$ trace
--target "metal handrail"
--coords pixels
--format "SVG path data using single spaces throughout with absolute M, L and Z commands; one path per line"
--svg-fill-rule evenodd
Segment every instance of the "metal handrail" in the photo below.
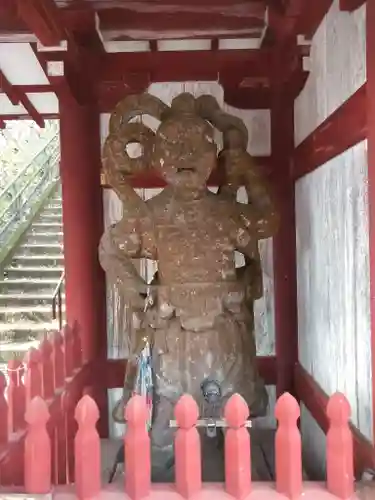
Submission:
M 27 179 L 23 179 L 24 181 L 18 190 L 11 198 L 7 206 L 3 208 L 0 214 L 0 243 L 4 244 L 10 228 L 14 229 L 12 223 L 15 221 L 19 222 L 26 219 L 27 215 L 27 207 L 31 210 L 36 200 L 36 194 L 41 195 L 51 184 L 57 180 L 58 176 L 59 152 L 59 145 L 57 141 L 58 136 L 55 136 L 40 153 L 47 155 L 44 162 L 39 164 L 30 164 L 25 167 L 8 186 L 8 190 L 12 188 L 26 171 L 32 167 L 34 170 Z M 0 196 L 0 200 L 4 194 L 9 194 L 4 191 Z M 49 150 L 51 146 L 51 144 L 53 149 Z
M 12 187 L 27 171 L 30 167 L 35 166 L 35 162 L 37 158 L 45 152 L 48 147 L 52 145 L 56 148 L 58 148 L 58 139 L 59 137 L 57 133 L 51 139 L 45 146 L 44 148 L 33 156 L 30 162 L 12 179 L 8 183 L 5 187 L 0 194 L 0 200 L 4 196 L 10 191 Z
M 65 271 L 63 271 L 53 293 L 52 298 L 52 316 L 53 320 L 56 320 L 58 313 L 59 329 L 60 331 L 62 328 L 63 321 L 62 308 L 62 286 L 64 282 L 65 278 Z

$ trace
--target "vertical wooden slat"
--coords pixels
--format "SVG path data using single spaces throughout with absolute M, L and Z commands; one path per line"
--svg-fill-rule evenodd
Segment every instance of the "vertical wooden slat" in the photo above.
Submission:
M 297 421 L 300 415 L 300 409 L 298 403 L 289 393 L 285 393 L 277 402 L 275 411 L 278 422 L 278 428 L 276 434 L 275 444 L 276 466 L 276 483 L 277 491 L 281 494 L 292 500 L 300 497 L 302 490 L 302 448 L 300 432 L 297 425 Z
M 78 430 L 74 440 L 75 458 L 75 478 L 77 495 L 80 500 L 94 498 L 100 493 L 101 487 L 101 468 L 100 439 L 96 427 L 99 416 L 99 412 L 95 402 L 89 395 L 84 395 L 77 405 L 75 411 L 75 418 L 78 423 Z
M 340 393 L 336 393 L 330 399 L 327 406 L 327 415 L 330 422 L 326 443 L 327 447 L 327 486 L 330 493 L 343 500 L 350 498 L 354 492 L 354 469 L 353 446 L 353 439 L 349 424 L 350 414 L 351 412 L 349 403 L 345 396 Z
M 295 214 L 295 192 L 294 183 L 291 176 L 291 163 L 294 150 L 294 101 L 280 82 L 274 81 L 273 86 L 271 117 L 271 140 L 273 171 L 273 183 L 276 194 L 277 206 L 280 216 L 280 227 L 273 239 L 275 322 L 275 336 L 277 367 L 277 398 L 285 392 L 291 392 L 294 396 L 294 366 L 298 359 L 297 292 L 296 269 L 296 237 Z M 282 54 L 280 54 L 280 74 L 283 74 L 282 61 Z
M 189 498 L 200 491 L 202 487 L 201 456 L 201 447 L 199 434 L 195 426 L 199 415 L 198 405 L 190 395 L 183 395 L 175 407 L 175 416 L 178 427 L 175 440 L 175 479 L 177 492 L 185 498 Z
M 125 455 L 125 491 L 131 500 L 141 500 L 149 495 L 151 487 L 151 466 L 150 441 L 146 425 L 148 414 L 148 410 L 145 398 L 138 395 L 134 395 L 126 406 L 125 415 L 127 426 L 124 443 Z
M 368 192 L 369 214 L 369 248 L 370 270 L 370 297 L 371 319 L 371 349 L 372 353 L 371 357 L 372 363 L 372 408 L 373 430 L 373 440 L 375 437 L 375 28 L 375 2 L 368 1 L 366 7 L 366 39 L 367 61 L 367 95 L 368 129 Z
M 249 432 L 245 426 L 246 421 L 249 416 L 249 409 L 246 403 L 240 395 L 234 394 L 225 406 L 225 418 L 229 428 L 226 433 L 225 438 L 225 481 L 227 493 L 236 499 L 241 500 L 249 495 L 251 491 L 251 461 L 250 438 Z
M 26 420 L 28 424 L 28 432 L 25 441 L 24 463 L 25 473 L 24 483 L 26 492 L 34 494 L 44 494 L 49 492 L 51 488 L 51 445 L 49 436 L 46 427 L 47 422 L 49 418 L 49 413 L 46 404 L 40 396 L 36 396 L 29 404 L 26 413 Z

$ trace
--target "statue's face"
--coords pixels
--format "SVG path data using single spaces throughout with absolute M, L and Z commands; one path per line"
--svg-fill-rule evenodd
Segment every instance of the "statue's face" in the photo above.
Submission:
M 207 122 L 193 115 L 175 115 L 161 124 L 156 134 L 153 155 L 153 165 L 168 184 L 177 187 L 184 187 L 188 189 L 196 189 L 204 187 L 216 162 L 216 145 L 213 139 L 213 130 Z

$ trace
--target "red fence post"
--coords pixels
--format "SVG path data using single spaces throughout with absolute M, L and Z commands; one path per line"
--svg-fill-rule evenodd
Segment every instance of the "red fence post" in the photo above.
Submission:
M 101 489 L 101 470 L 100 439 L 96 427 L 96 423 L 99 418 L 99 412 L 95 402 L 89 395 L 84 395 L 77 405 L 75 411 L 75 418 L 78 423 L 78 430 L 76 434 L 74 443 L 75 457 L 75 477 L 77 496 L 82 500 L 96 497 L 99 493 Z
M 0 371 L 0 445 L 7 443 L 8 439 L 8 405 L 4 394 L 6 387 L 6 379 L 4 373 Z
M 8 364 L 8 372 L 9 382 L 7 394 L 8 398 L 8 412 L 9 432 L 14 432 L 24 426 L 25 421 L 24 419 L 25 413 L 26 393 L 22 378 L 25 371 L 24 368 L 24 364 L 18 359 L 11 359 Z
M 136 395 L 131 398 L 126 407 L 125 412 L 125 417 L 127 425 L 124 442 L 125 456 L 125 490 L 127 495 L 133 500 L 139 500 L 150 495 L 151 479 L 151 464 L 150 441 L 146 425 L 148 414 L 148 410 L 145 397 Z
M 330 426 L 326 436 L 327 456 L 327 485 L 329 492 L 341 499 L 346 499 L 352 496 L 354 492 L 354 472 L 353 449 L 353 439 L 349 424 L 351 409 L 348 401 L 344 395 L 340 393 L 336 393 L 330 399 L 327 406 L 327 415 L 330 422 Z
M 40 396 L 42 393 L 41 365 L 41 355 L 40 351 L 34 348 L 30 348 L 25 357 L 25 362 L 27 366 L 25 377 L 26 401 L 26 405 L 36 396 Z
M 72 329 L 73 335 L 73 365 L 74 369 L 79 369 L 82 365 L 83 358 L 82 357 L 82 346 L 80 334 L 79 325 L 75 322 Z
M 176 488 L 179 494 L 187 498 L 199 492 L 202 488 L 201 446 L 199 433 L 196 428 L 196 423 L 199 416 L 199 410 L 197 404 L 190 395 L 183 395 L 176 405 L 174 412 L 178 427 L 175 439 L 175 476 Z
M 42 342 L 40 346 L 41 357 L 42 363 L 42 390 L 43 398 L 46 400 L 50 399 L 54 393 L 54 381 L 53 372 L 52 351 L 52 347 L 50 342 L 46 337 Z
M 51 448 L 50 439 L 46 427 L 47 422 L 49 418 L 49 413 L 46 404 L 40 396 L 33 399 L 28 406 L 25 417 L 28 424 L 28 432 L 25 440 L 24 463 L 25 476 L 24 480 L 26 493 L 43 494 L 50 492 L 51 487 Z
M 225 440 L 225 481 L 227 493 L 236 499 L 241 500 L 251 493 L 251 463 L 250 436 L 245 424 L 249 416 L 249 409 L 243 398 L 238 394 L 234 394 L 226 404 L 224 414 L 229 427 L 226 433 Z
M 291 499 L 299 498 L 302 492 L 302 453 L 301 436 L 297 424 L 298 419 L 300 415 L 300 408 L 295 398 L 288 393 L 284 393 L 279 399 L 276 405 L 275 414 L 278 421 L 278 428 L 276 432 L 275 444 L 276 474 L 276 485 L 277 491 Z
M 57 331 L 53 332 L 52 345 L 52 358 L 54 378 L 54 384 L 55 390 L 62 387 L 64 383 L 65 376 L 64 363 L 63 338 L 60 332 Z
M 63 329 L 64 349 L 65 372 L 65 377 L 71 377 L 73 370 L 73 337 L 72 330 L 69 325 L 65 325 Z

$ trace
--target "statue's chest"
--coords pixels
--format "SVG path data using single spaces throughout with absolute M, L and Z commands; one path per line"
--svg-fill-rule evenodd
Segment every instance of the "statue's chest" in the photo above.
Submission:
M 172 245 L 176 248 L 184 249 L 184 253 L 188 252 L 198 253 L 207 250 L 217 248 L 222 251 L 226 251 L 230 249 L 230 231 L 227 223 L 211 210 L 201 210 L 197 207 L 188 207 L 188 209 L 181 208 L 177 208 L 169 213 L 165 212 L 156 222 L 156 226 L 158 238 L 158 246 Z

